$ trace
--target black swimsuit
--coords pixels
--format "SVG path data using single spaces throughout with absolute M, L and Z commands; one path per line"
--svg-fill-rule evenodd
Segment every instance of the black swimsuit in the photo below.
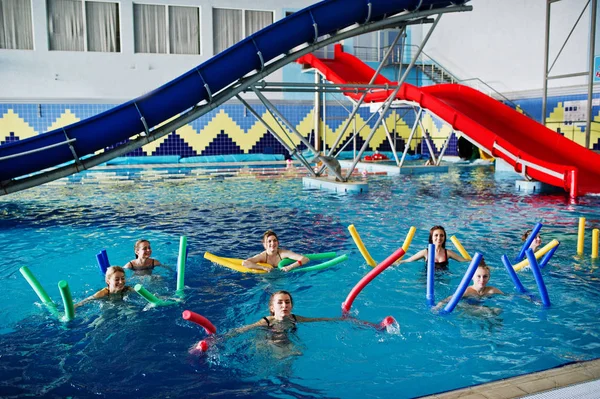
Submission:
M 268 261 L 268 256 L 269 256 L 267 252 L 265 250 L 265 262 L 263 263 L 269 264 Z M 279 257 L 281 262 L 282 258 L 280 254 L 278 250 L 277 254 Z
M 435 262 L 434 265 L 436 270 L 446 270 L 448 267 L 449 262 L 448 259 L 447 251 L 448 250 L 444 249 L 445 253 L 445 260 L 441 262 Z M 426 261 L 426 266 L 427 264 L 427 259 Z
M 152 260 L 152 264 L 149 266 L 145 266 L 135 267 L 132 263 L 132 261 L 128 262 L 129 266 L 130 264 L 130 269 L 132 269 L 137 275 L 137 272 L 145 273 L 143 272 L 150 272 L 154 269 L 156 265 L 155 263 L 155 259 L 150 259 Z

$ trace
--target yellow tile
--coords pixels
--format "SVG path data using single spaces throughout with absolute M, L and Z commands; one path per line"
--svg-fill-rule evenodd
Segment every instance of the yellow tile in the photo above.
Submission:
M 528 393 L 535 393 L 545 391 L 556 388 L 555 381 L 549 379 L 544 378 L 531 381 L 520 383 L 517 386 L 522 390 Z

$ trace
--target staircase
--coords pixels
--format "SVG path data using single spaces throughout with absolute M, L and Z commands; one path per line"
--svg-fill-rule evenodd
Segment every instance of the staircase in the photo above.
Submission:
M 428 64 L 417 63 L 415 67 L 432 80 L 435 84 L 448 83 L 456 83 L 456 79 L 447 71 L 438 65 L 433 63 Z

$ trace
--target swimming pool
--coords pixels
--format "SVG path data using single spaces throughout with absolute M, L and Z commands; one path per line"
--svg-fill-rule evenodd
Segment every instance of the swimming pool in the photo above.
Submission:
M 491 381 L 600 356 L 599 288 L 598 265 L 589 260 L 589 234 L 584 257 L 575 256 L 577 217 L 585 216 L 589 225 L 600 226 L 600 197 L 582 197 L 575 206 L 563 195 L 525 195 L 514 192 L 514 181 L 495 176 L 490 168 L 451 168 L 449 174 L 372 177 L 368 193 L 347 195 L 302 188 L 300 179 L 165 181 L 124 185 L 78 184 L 40 187 L 0 198 L 0 276 L 3 288 L 0 292 L 0 396 L 96 397 L 284 397 L 413 397 Z M 477 304 L 461 303 L 451 315 L 434 315 L 425 302 L 425 268 L 421 261 L 388 269 L 362 291 L 351 310 L 357 318 L 377 322 L 391 314 L 401 324 L 401 333 L 384 333 L 348 322 L 303 323 L 292 338 L 295 350 L 281 354 L 265 343 L 259 330 L 218 343 L 205 357 L 189 356 L 188 348 L 206 335 L 202 329 L 180 318 L 186 308 L 208 317 L 221 332 L 256 321 L 267 313 L 267 299 L 272 292 L 283 288 L 293 293 L 296 315 L 339 317 L 342 303 L 353 286 L 370 270 L 347 233 L 349 224 L 355 225 L 372 256 L 380 262 L 401 245 L 410 226 L 418 227 L 409 254 L 425 246 L 430 226 L 444 224 L 449 235 L 457 235 L 468 252 L 481 251 L 492 268 L 491 284 L 510 294 Z M 56 284 L 61 278 L 68 281 L 76 301 L 102 288 L 103 282 L 95 262 L 95 253 L 106 247 L 111 263 L 121 265 L 133 258 L 133 244 L 139 237 L 150 239 L 156 259 L 175 266 L 180 235 L 187 236 L 190 250 L 186 273 L 185 304 L 149 309 L 136 294 L 120 306 L 98 301 L 78 310 L 76 319 L 68 325 L 58 322 L 36 303 L 37 298 L 17 269 L 27 265 L 56 302 L 61 301 Z M 203 260 L 204 251 L 231 257 L 244 257 L 260 252 L 260 235 L 268 228 L 277 230 L 282 246 L 302 253 L 333 251 L 349 254 L 350 260 L 321 272 L 263 276 L 238 273 Z M 520 248 L 520 234 L 540 221 L 545 224 L 542 232 L 544 243 L 556 237 L 562 244 L 543 274 L 553 304 L 549 309 L 516 293 L 498 258 L 505 253 L 512 259 Z M 451 262 L 449 271 L 436 274 L 436 301 L 452 294 L 468 265 Z M 172 295 L 176 284 L 174 273 L 160 270 L 161 280 L 128 280 L 129 286 L 141 281 L 150 291 L 166 296 Z M 536 285 L 530 271 L 519 273 L 523 284 L 536 294 Z

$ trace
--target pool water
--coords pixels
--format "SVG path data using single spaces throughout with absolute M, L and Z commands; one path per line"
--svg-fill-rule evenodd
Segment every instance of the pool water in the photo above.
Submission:
M 526 195 L 515 192 L 513 179 L 496 176 L 491 168 L 451 168 L 448 174 L 369 177 L 369 191 L 361 194 L 339 194 L 303 188 L 300 179 L 166 181 L 125 185 L 75 184 L 44 186 L 0 198 L 0 282 L 0 397 L 93 397 L 276 397 L 281 398 L 413 397 L 478 384 L 600 356 L 599 278 L 598 263 L 590 261 L 589 227 L 584 257 L 575 255 L 578 217 L 586 217 L 588 226 L 600 226 L 600 196 L 587 196 L 572 205 L 564 195 Z M 389 268 L 371 282 L 355 300 L 351 313 L 357 319 L 378 322 L 390 314 L 399 322 L 400 331 L 380 332 L 362 324 L 345 321 L 300 324 L 286 348 L 267 343 L 264 331 L 256 330 L 227 339 L 221 338 L 202 356 L 188 354 L 188 348 L 207 335 L 202 328 L 180 318 L 183 310 L 190 309 L 210 319 L 221 333 L 267 316 L 268 295 L 283 288 L 294 295 L 294 313 L 309 317 L 340 317 L 341 305 L 354 285 L 370 271 L 346 229 L 353 223 L 373 257 L 380 262 L 402 245 L 410 225 L 418 228 L 408 255 L 426 246 L 429 227 L 441 223 L 449 235 L 456 235 L 470 253 L 482 252 L 493 271 L 490 283 L 508 294 L 479 301 L 462 301 L 452 314 L 438 315 L 425 304 L 425 267 L 422 261 Z M 113 265 L 122 265 L 133 258 L 133 244 L 139 237 L 151 240 L 153 256 L 174 269 L 181 235 L 187 236 L 189 249 L 183 303 L 169 307 L 151 308 L 135 293 L 121 303 L 95 301 L 78 310 L 74 321 L 63 324 L 46 312 L 18 269 L 27 265 L 57 304 L 61 302 L 56 282 L 66 279 L 76 302 L 105 286 L 94 257 L 104 247 Z M 318 272 L 259 275 L 238 273 L 204 260 L 205 250 L 226 257 L 248 257 L 261 251 L 260 237 L 266 229 L 276 229 L 282 247 L 305 253 L 332 251 L 349 254 L 349 261 Z M 543 274 L 553 306 L 543 308 L 530 270 L 518 274 L 534 298 L 517 294 L 499 259 L 505 253 L 513 260 L 521 246 L 520 235 L 541 221 L 544 244 L 556 237 L 562 244 Z M 177 278 L 172 270 L 158 269 L 159 278 L 128 276 L 128 285 L 140 284 L 162 297 L 173 297 Z M 436 301 L 453 294 L 468 265 L 451 261 L 449 271 L 436 273 Z

